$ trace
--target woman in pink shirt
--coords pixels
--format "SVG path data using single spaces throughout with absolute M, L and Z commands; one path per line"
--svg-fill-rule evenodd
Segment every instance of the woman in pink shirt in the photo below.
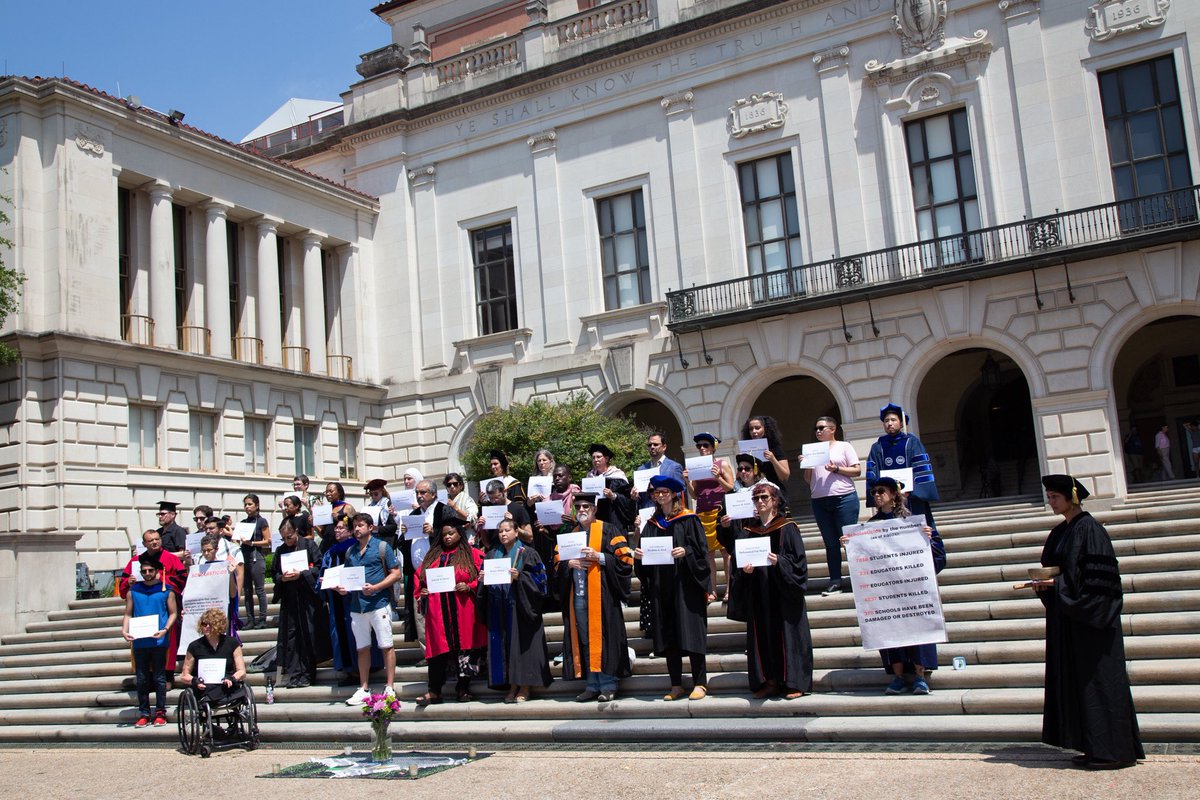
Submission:
M 802 470 L 811 490 L 813 513 L 825 546 L 830 582 L 822 596 L 842 592 L 841 566 L 842 562 L 841 536 L 843 526 L 857 523 L 859 515 L 859 500 L 854 482 L 861 472 L 860 460 L 854 450 L 847 442 L 836 440 L 837 422 L 831 416 L 821 416 L 816 421 L 814 431 L 817 441 L 830 443 L 830 460 L 824 466 Z

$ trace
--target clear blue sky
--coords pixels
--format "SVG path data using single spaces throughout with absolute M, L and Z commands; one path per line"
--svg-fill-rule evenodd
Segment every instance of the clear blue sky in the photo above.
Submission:
M 287 2 L 256 0 L 206 0 L 198 3 L 185 0 L 63 0 L 48 3 L 25 0 L 0 0 L 0 74 L 64 76 L 119 96 L 137 95 L 143 104 L 164 112 L 172 107 L 186 112 L 186 123 L 237 142 L 290 97 L 337 100 L 340 93 L 359 78 L 355 70 L 360 55 L 390 42 L 390 31 L 370 10 L 379 0 L 294 0 Z

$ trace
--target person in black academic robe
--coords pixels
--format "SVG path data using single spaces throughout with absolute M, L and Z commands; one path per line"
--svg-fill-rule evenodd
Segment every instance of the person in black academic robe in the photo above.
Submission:
M 780 512 L 782 502 L 778 487 L 767 482 L 751 487 L 758 519 L 740 520 L 721 519 L 717 532 L 719 542 L 734 555 L 731 592 L 726 614 L 730 619 L 747 622 L 746 645 L 749 686 L 757 699 L 783 692 L 788 699 L 796 699 L 812 691 L 813 649 L 806 608 L 807 564 L 802 537 L 797 527 Z M 770 566 L 740 567 L 737 563 L 735 541 L 740 538 L 770 536 Z
M 1075 764 L 1097 770 L 1131 766 L 1144 757 L 1127 671 L 1121 623 L 1123 596 L 1117 560 L 1107 531 L 1079 503 L 1089 495 L 1085 487 L 1069 475 L 1049 475 L 1042 479 L 1050 509 L 1065 519 L 1051 531 L 1040 558 L 1043 566 L 1059 568 L 1059 574 L 1051 579 L 1031 582 L 1046 610 L 1046 666 L 1042 741 L 1050 745 L 1082 751 Z
M 641 545 L 634 551 L 635 569 L 641 583 L 641 591 L 651 597 L 647 621 L 656 654 L 665 656 L 671 683 L 670 690 L 663 700 L 672 701 L 685 697 L 682 686 L 682 655 L 688 654 L 694 686 L 690 699 L 699 700 L 707 695 L 706 649 L 707 639 L 707 596 L 710 574 L 705 531 L 698 515 L 683 506 L 684 484 L 673 476 L 657 475 L 649 480 L 649 493 L 656 505 L 656 512 L 643 528 L 641 537 L 671 537 L 673 563 L 668 565 L 645 565 Z
M 280 606 L 277 639 L 277 662 L 290 676 L 286 688 L 299 688 L 307 686 L 315 679 L 316 664 L 328 658 L 329 650 L 327 630 L 324 624 L 326 613 L 316 586 L 321 562 L 319 547 L 315 541 L 300 538 L 294 525 L 285 522 L 280 529 L 284 542 L 275 552 L 272 567 L 273 577 Z M 306 552 L 308 567 L 303 570 L 282 572 L 282 555 L 296 551 Z
M 487 585 L 481 580 L 479 590 L 483 615 L 488 630 L 487 681 L 491 688 L 508 690 L 505 703 L 524 702 L 529 699 L 532 685 L 549 686 L 552 680 L 543 622 L 543 605 L 548 589 L 548 577 L 543 563 L 534 548 L 521 542 L 517 536 L 515 522 L 507 519 L 501 522 L 497 531 L 498 546 L 486 555 L 488 559 L 507 559 L 510 564 L 511 583 Z
M 555 555 L 555 578 L 557 591 L 564 611 L 563 675 L 565 679 L 586 679 L 586 690 L 576 697 L 577 702 L 599 701 L 604 703 L 615 699 L 619 680 L 630 675 L 631 669 L 622 605 L 629 597 L 633 558 L 624 531 L 614 525 L 596 520 L 596 495 L 582 492 L 574 496 L 575 516 L 574 531 L 584 531 L 587 536 L 580 558 L 564 560 Z

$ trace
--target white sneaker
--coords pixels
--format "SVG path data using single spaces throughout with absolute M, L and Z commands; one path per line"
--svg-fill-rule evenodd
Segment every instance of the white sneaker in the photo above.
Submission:
M 346 705 L 351 706 L 362 705 L 370 696 L 370 691 L 365 688 L 359 688 L 350 698 L 346 700 Z
M 383 693 L 385 697 L 395 699 L 396 695 L 395 691 L 393 687 L 389 685 L 384 687 Z

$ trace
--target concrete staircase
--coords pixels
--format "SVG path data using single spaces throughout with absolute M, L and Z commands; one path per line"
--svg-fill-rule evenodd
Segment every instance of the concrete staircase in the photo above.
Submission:
M 665 661 L 650 656 L 650 643 L 639 636 L 636 607 L 625 611 L 630 642 L 638 654 L 632 677 L 623 682 L 619 699 L 603 706 L 570 702 L 582 684 L 559 680 L 526 704 L 505 705 L 477 680 L 478 701 L 418 708 L 409 701 L 391 729 L 398 740 L 411 742 L 832 741 L 1036 741 L 1040 735 L 1045 626 L 1040 601 L 1012 588 L 1036 562 L 1048 530 L 1057 521 L 1034 499 L 992 505 L 976 502 L 938 508 L 937 519 L 950 556 L 940 582 L 950 642 L 938 647 L 942 666 L 931 678 L 932 695 L 884 697 L 885 677 L 876 652 L 861 650 L 851 594 L 808 598 L 816 652 L 816 694 L 796 701 L 751 699 L 746 685 L 743 625 L 727 620 L 719 603 L 710 607 L 709 651 L 710 697 L 702 701 L 665 703 L 660 698 L 667 688 Z M 1107 525 L 1120 559 L 1126 594 L 1123 620 L 1134 696 L 1145 741 L 1200 742 L 1200 521 L 1200 488 L 1174 487 L 1140 492 L 1098 517 Z M 175 742 L 176 728 L 135 730 L 135 693 L 120 687 L 130 673 L 128 650 L 119 637 L 120 601 L 84 600 L 0 641 L 0 742 Z M 327 668 L 319 670 L 317 686 L 295 690 L 276 689 L 274 705 L 265 704 L 265 675 L 252 675 L 264 740 L 334 743 L 366 740 L 370 729 L 357 713 L 341 702 L 353 689 L 335 686 L 338 676 Z M 424 691 L 425 669 L 414 666 L 421 656 L 411 645 L 401 644 L 396 689 L 408 701 Z M 810 558 L 810 581 L 815 590 L 828 584 L 819 535 L 811 520 L 800 520 Z M 274 644 L 274 629 L 245 632 L 247 661 Z M 556 652 L 563 635 L 560 615 L 547 615 L 548 636 Z M 949 667 L 954 656 L 964 656 L 968 667 L 958 672 Z

